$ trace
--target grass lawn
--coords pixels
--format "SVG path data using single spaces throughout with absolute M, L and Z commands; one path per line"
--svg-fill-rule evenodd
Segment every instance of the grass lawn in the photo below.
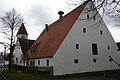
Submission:
M 49 79 L 53 80 L 51 79 L 54 78 L 47 73 L 35 73 L 21 72 L 15 71 L 7 72 L 9 71 L 5 71 L 1 73 L 6 77 L 7 80 L 51 80 Z
M 85 77 L 88 76 L 86 77 L 91 76 L 103 76 L 104 74 L 108 75 L 108 78 L 110 76 L 111 78 L 111 75 L 109 75 L 114 73 L 115 75 L 116 72 L 120 72 L 120 70 L 115 71 L 117 70 L 113 71 L 109 71 L 95 72 L 86 73 L 78 74 L 73 74 L 69 75 L 59 76 L 54 77 L 49 74 L 51 73 L 39 73 L 41 72 L 37 73 L 33 73 L 29 72 L 30 73 L 26 72 L 19 72 L 14 70 L 14 71 L 9 72 L 7 71 L 2 72 L 2 73 L 7 79 L 8 80 L 47 80 L 62 79 L 66 79 L 64 78 L 68 79 L 73 78 Z

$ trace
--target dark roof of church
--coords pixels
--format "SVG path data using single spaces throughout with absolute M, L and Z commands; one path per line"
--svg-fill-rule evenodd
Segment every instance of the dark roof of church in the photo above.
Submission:
M 23 39 L 19 39 L 19 41 L 23 54 L 25 54 L 29 49 L 31 47 L 35 40 Z
M 22 23 L 22 24 L 18 31 L 17 35 L 20 34 L 24 34 L 28 35 L 28 34 L 24 25 L 24 23 Z

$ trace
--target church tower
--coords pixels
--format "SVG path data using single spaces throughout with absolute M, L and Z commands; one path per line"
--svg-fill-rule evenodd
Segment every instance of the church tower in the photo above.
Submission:
M 28 38 L 28 34 L 24 25 L 24 23 L 22 23 L 22 24 L 18 31 L 17 36 L 18 40 L 19 38 L 23 39 L 27 39 Z
M 25 51 L 21 49 L 24 47 L 22 45 L 25 45 L 25 41 L 27 41 L 28 40 L 28 34 L 24 25 L 24 23 L 21 24 L 21 27 L 19 29 L 16 35 L 17 36 L 17 41 L 15 45 L 15 48 L 14 48 L 13 55 L 15 56 L 13 57 L 13 64 L 16 64 L 16 65 L 22 65 L 22 57 L 23 57 L 23 52 Z M 27 45 L 26 45 L 27 46 Z M 26 47 L 27 48 L 27 47 Z

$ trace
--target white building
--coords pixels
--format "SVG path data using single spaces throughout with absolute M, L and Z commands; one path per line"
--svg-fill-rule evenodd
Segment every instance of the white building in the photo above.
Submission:
M 96 7 L 93 5 L 91 0 L 88 0 L 81 5 L 76 8 L 64 16 L 61 15 L 60 19 L 48 26 L 47 24 L 46 27 L 39 37 L 38 38 L 33 44 L 29 51 L 25 55 L 24 57 L 25 61 L 28 57 L 29 61 L 29 65 L 33 65 L 33 62 L 31 61 L 35 61 L 35 66 L 42 66 L 40 67 L 52 66 L 53 68 L 53 75 L 61 75 L 77 73 L 92 72 L 96 71 L 113 70 L 120 69 L 119 62 L 120 64 L 120 53 L 117 46 L 106 25 L 102 19 L 99 13 L 97 15 L 97 10 L 93 8 Z
M 14 48 L 13 55 L 13 64 L 18 65 L 23 65 L 23 61 L 22 60 L 23 56 L 28 50 L 31 46 L 33 44 L 34 40 L 29 40 L 28 38 L 28 34 L 25 27 L 23 23 L 22 24 L 18 31 L 17 36 L 17 41 Z

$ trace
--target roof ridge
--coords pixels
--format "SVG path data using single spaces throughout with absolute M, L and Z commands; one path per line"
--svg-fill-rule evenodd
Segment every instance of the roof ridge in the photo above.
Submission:
M 85 1 L 80 5 L 68 13 L 64 16 L 61 16 L 63 17 L 55 21 L 48 26 L 48 30 L 52 24 L 53 25 L 55 24 L 53 23 L 57 23 L 62 20 L 60 19 L 64 19 L 63 18 L 71 13 L 79 7 L 89 2 L 89 1 L 93 1 L 92 0 L 89 0 Z M 45 33 L 46 33 L 45 29 L 44 29 L 37 39 Z

